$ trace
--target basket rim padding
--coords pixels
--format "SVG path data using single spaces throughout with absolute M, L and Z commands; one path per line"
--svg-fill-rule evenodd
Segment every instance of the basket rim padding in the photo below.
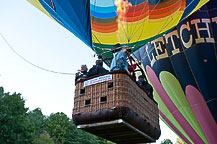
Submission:
M 156 104 L 158 104 L 153 98 L 152 96 L 151 98 L 151 96 L 147 94 L 146 90 L 136 81 L 135 81 L 133 77 L 126 72 L 128 71 L 122 70 L 116 70 L 118 71 L 107 72 L 107 73 L 95 75 L 87 78 L 82 79 L 76 82 L 75 85 L 79 84 L 77 83 L 82 83 L 83 82 L 91 79 L 94 78 L 105 75 L 110 74 L 124 74 L 128 75 L 131 79 L 131 80 L 135 82 L 135 84 L 139 87 L 146 93 L 148 97 L 152 99 Z

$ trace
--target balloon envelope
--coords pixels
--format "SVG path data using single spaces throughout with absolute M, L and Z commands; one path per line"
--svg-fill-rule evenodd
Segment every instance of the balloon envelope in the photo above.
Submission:
M 155 89 L 154 94 L 155 99 L 159 104 L 160 114 L 163 121 L 188 143 L 216 143 L 216 129 L 217 111 L 216 102 L 217 96 L 216 91 L 217 87 L 217 52 L 216 47 L 217 33 L 217 1 L 211 0 L 207 5 L 203 6 L 209 0 L 127 0 L 45 0 L 27 0 L 32 4 L 71 32 L 79 38 L 105 60 L 109 63 L 113 56 L 110 51 L 114 44 L 119 43 L 123 45 L 129 45 L 135 53 L 136 57 L 142 61 L 144 65 L 150 82 Z
M 95 52 L 103 57 L 103 59 L 110 61 L 113 55 L 110 51 L 114 44 L 118 43 L 123 44 L 129 45 L 132 49 L 134 51 L 149 41 L 157 37 L 161 36 L 170 29 L 179 23 L 192 13 L 198 9 L 209 0 L 196 0 L 192 1 L 186 0 L 116 0 L 54 0 L 27 0 L 31 3 L 74 34 L 85 43 L 95 51 Z
M 156 39 L 145 45 L 134 53 L 136 58 L 142 61 L 147 73 L 149 81 L 155 89 L 154 96 L 159 105 L 160 113 L 161 117 L 165 123 L 177 133 L 184 140 L 193 143 L 217 143 L 217 139 L 216 135 L 217 131 L 217 95 L 216 91 L 217 87 L 217 46 L 216 42 L 217 38 L 217 1 L 212 0 L 199 10 L 180 23 L 163 36 Z

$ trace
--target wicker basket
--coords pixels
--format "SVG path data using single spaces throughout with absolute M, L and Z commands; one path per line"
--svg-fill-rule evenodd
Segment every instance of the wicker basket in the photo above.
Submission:
M 156 102 L 152 98 L 147 95 L 145 91 L 137 82 L 133 81 L 131 77 L 126 74 L 126 72 L 115 72 L 111 73 L 108 73 L 112 75 L 112 80 L 106 81 L 92 85 L 84 87 L 84 82 L 88 80 L 78 82 L 76 85 L 74 103 L 73 115 L 77 115 L 81 113 L 97 111 L 104 109 L 113 109 L 117 107 L 127 107 L 149 123 L 153 127 L 160 130 L 159 122 L 158 107 Z

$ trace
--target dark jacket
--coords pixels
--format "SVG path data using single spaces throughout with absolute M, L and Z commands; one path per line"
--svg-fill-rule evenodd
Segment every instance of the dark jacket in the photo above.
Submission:
M 143 82 L 139 81 L 138 82 L 142 87 L 143 85 L 143 87 L 146 91 L 148 95 L 153 96 L 153 89 L 151 85 L 146 81 Z
M 85 73 L 82 73 L 75 77 L 75 82 L 76 82 L 82 78 L 87 78 L 88 76 L 88 72 L 83 72 Z
M 94 65 L 89 71 L 88 73 L 88 77 L 96 75 L 105 73 L 110 72 L 104 68 L 103 67 L 98 65 Z

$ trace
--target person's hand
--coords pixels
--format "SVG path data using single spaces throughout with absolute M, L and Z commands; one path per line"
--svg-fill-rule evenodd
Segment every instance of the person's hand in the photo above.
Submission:
M 75 75 L 77 78 L 79 76 L 79 72 L 78 71 Z
M 80 78 L 76 80 L 78 81 L 77 82 L 81 80 L 81 78 Z

